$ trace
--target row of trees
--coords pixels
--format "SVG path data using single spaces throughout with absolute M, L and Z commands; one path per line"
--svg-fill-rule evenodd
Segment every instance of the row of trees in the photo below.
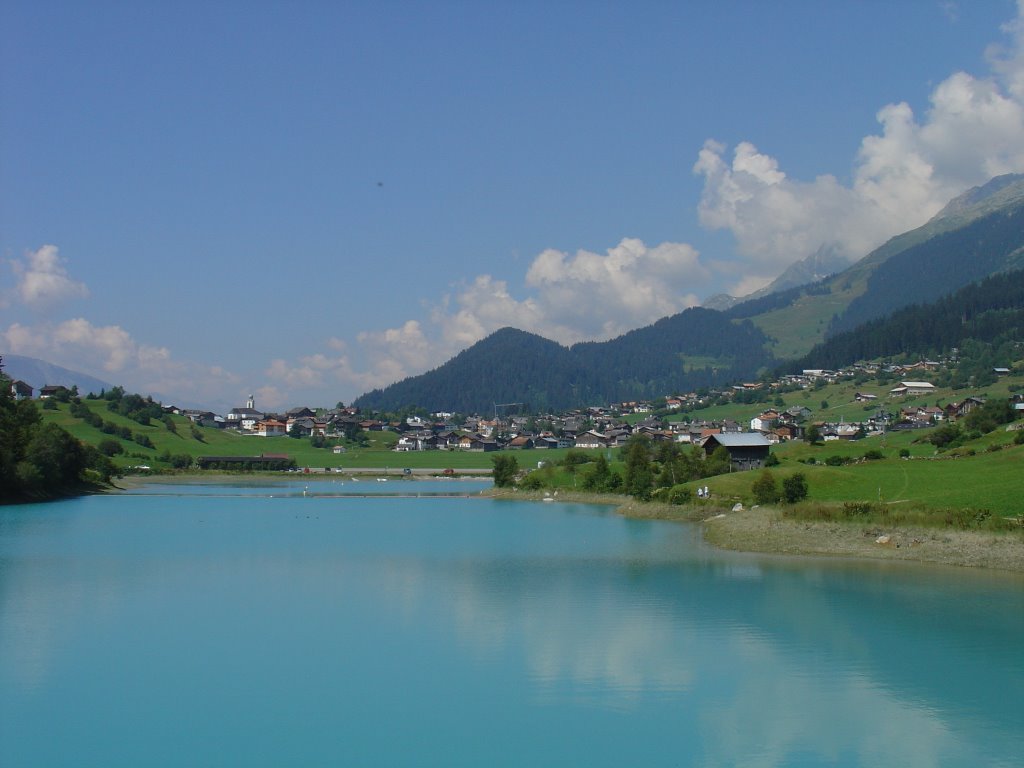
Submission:
M 610 464 L 603 452 L 590 453 L 573 450 L 568 451 L 561 463 L 563 469 L 578 478 L 578 487 L 587 491 L 602 493 L 624 493 L 642 500 L 648 500 L 661 489 L 681 488 L 685 483 L 731 471 L 731 461 L 727 450 L 721 446 L 710 456 L 697 446 L 684 447 L 677 443 L 667 442 L 654 443 L 647 435 L 634 435 L 621 452 L 622 466 L 621 472 Z M 519 469 L 515 456 L 497 455 L 493 457 L 495 485 L 508 488 L 514 484 Z M 519 484 L 522 488 L 535 490 L 553 485 L 555 481 L 553 467 L 548 466 L 529 473 Z M 681 498 L 682 491 L 678 491 L 673 498 Z

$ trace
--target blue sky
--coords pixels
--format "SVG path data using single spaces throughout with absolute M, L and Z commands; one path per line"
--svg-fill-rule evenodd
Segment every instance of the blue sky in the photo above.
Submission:
M 824 244 L 856 259 L 892 235 L 923 223 L 951 197 L 1002 172 L 1024 171 L 1024 31 L 1014 2 L 651 2 L 647 3 L 17 2 L 0 1 L 0 352 L 34 356 L 169 399 L 228 408 L 252 392 L 264 409 L 333 404 L 432 367 L 501 326 L 512 325 L 564 342 L 613 337 L 724 292 L 743 296 Z

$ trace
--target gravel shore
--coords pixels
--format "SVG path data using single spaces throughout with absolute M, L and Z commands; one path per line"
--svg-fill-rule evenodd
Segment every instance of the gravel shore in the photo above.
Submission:
M 910 561 L 1024 572 L 1024 536 L 1020 533 L 999 533 L 918 527 L 895 527 L 869 526 L 854 523 L 812 522 L 784 519 L 778 510 L 757 508 L 723 514 L 704 521 L 705 539 L 714 546 L 733 550 L 793 555 L 838 556 Z

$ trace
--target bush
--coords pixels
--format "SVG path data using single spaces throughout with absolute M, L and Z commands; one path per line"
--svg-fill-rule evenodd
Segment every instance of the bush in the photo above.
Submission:
M 519 484 L 520 489 L 534 491 L 546 487 L 545 477 L 539 471 L 535 471 L 528 474 Z
M 1016 445 L 1024 445 L 1024 430 L 1017 430 L 1013 442 Z
M 677 485 L 668 489 L 666 496 L 669 503 L 675 505 L 683 505 L 691 503 L 693 499 L 693 493 L 692 489 L 684 485 Z
M 751 490 L 753 496 L 756 503 L 760 505 L 777 503 L 781 497 L 781 493 L 776 479 L 770 470 L 764 469 L 753 483 Z
M 122 445 L 119 441 L 109 438 L 105 438 L 98 443 L 97 448 L 105 456 L 109 457 L 123 453 L 124 449 Z
M 884 458 L 884 454 L 880 450 L 876 449 L 872 449 L 864 452 L 864 459 L 869 460 L 880 460 Z
M 807 497 L 808 493 L 808 486 L 806 478 L 802 473 L 796 473 L 784 479 L 783 482 L 782 494 L 784 499 L 787 503 L 795 503 Z
M 899 452 L 899 458 L 909 458 L 911 454 L 909 448 L 902 448 Z
M 849 517 L 863 516 L 869 514 L 872 510 L 872 504 L 869 502 L 843 502 L 843 508 L 844 514 Z

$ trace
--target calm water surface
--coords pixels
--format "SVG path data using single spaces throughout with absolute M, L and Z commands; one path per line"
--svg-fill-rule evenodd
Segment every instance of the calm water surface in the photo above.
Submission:
M 691 526 L 623 520 L 603 507 L 437 496 L 477 489 L 473 483 L 293 481 L 270 486 L 162 486 L 41 506 L 0 508 L 0 762 L 2 766 L 789 766 L 1019 766 L 1024 764 L 1024 579 L 960 570 L 746 556 L 710 551 Z

